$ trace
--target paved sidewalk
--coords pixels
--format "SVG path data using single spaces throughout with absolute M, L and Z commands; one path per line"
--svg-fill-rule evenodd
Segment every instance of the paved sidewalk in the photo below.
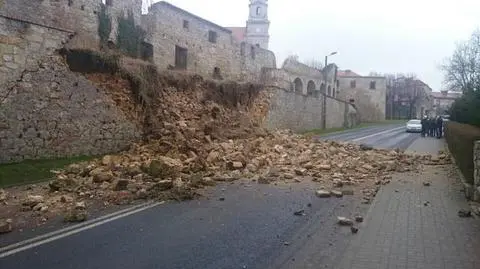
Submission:
M 480 218 L 460 218 L 457 214 L 459 209 L 470 209 L 462 191 L 462 187 L 452 164 L 447 166 L 427 167 L 420 175 L 414 173 L 395 176 L 391 184 L 382 187 L 371 207 L 364 223 L 359 226 L 360 230 L 347 249 L 336 269 L 372 269 L 379 268 L 384 269 L 391 268 L 418 269 L 423 268 L 434 269 L 438 268 L 447 269 L 480 269 Z M 442 146 L 441 140 L 424 140 L 421 144 L 427 148 L 428 144 L 437 143 L 438 147 Z M 424 181 L 432 182 L 431 186 L 423 186 Z

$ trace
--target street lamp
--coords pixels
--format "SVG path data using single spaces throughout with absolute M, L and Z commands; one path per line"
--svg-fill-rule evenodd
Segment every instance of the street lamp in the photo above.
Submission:
M 325 56 L 325 68 L 327 66 L 328 62 L 328 57 L 334 55 L 338 53 L 336 52 L 331 52 L 330 54 Z

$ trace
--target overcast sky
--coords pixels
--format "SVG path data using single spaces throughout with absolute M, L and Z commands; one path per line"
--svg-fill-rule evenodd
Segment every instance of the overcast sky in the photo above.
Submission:
M 404 0 L 400 1 L 380 0 L 343 0 L 339 1 L 307 0 L 270 0 L 268 14 L 270 22 L 270 49 L 275 53 L 279 66 L 289 54 L 296 54 L 303 60 L 315 59 L 323 61 L 325 55 L 333 51 L 338 51 L 337 55 L 331 57 L 328 62 L 334 62 L 342 69 L 350 69 L 362 75 L 367 75 L 372 71 L 384 73 L 399 72 L 407 73 L 412 72 L 438 92 L 441 88 L 443 77 L 437 66 L 454 51 L 456 42 L 468 39 L 473 30 L 480 25 L 480 0 Z M 249 0 L 168 0 L 168 2 L 199 16 L 223 26 L 244 26 L 248 17 Z

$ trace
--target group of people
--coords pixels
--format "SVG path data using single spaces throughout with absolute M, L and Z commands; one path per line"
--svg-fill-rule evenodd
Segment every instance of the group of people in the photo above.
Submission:
M 438 116 L 436 117 L 425 117 L 421 120 L 422 130 L 421 134 L 423 138 L 424 137 L 426 136 L 433 137 L 442 138 L 444 129 L 443 126 L 443 121 L 442 117 Z

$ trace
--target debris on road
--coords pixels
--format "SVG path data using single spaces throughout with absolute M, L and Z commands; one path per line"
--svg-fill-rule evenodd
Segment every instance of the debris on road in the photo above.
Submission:
M 343 197 L 343 193 L 342 191 L 332 190 L 331 192 L 331 196 L 332 195 L 336 197 L 339 198 Z
M 0 234 L 8 233 L 12 231 L 12 219 L 0 219 Z
M 363 222 L 364 219 L 363 216 L 357 215 L 355 217 L 355 221 L 358 222 Z
M 294 215 L 299 216 L 305 216 L 306 215 L 304 210 L 298 210 L 300 211 L 296 211 L 295 210 Z
M 337 217 L 337 222 L 339 225 L 346 226 L 352 226 L 354 224 L 352 220 L 348 218 L 344 217 Z
M 283 243 L 285 246 L 289 246 L 290 244 L 290 242 L 286 241 Z
M 322 190 L 315 191 L 317 196 L 323 198 L 344 195 L 353 195 L 353 190 L 369 189 L 364 195 L 369 202 L 377 191 L 372 185 L 377 181 L 384 182 L 389 175 L 396 172 L 416 171 L 420 164 L 433 164 L 440 165 L 451 161 L 446 156 L 418 155 L 407 154 L 398 150 L 375 149 L 370 146 L 336 141 L 321 141 L 286 130 L 270 131 L 261 127 L 268 109 L 267 92 L 258 85 L 228 82 L 218 85 L 214 82 L 206 81 L 199 76 L 183 77 L 161 77 L 164 82 L 152 96 L 147 108 L 137 116 L 131 115 L 144 129 L 143 142 L 133 143 L 128 150 L 89 161 L 76 163 L 55 171 L 55 179 L 47 184 L 37 184 L 17 192 L 15 199 L 4 190 L 0 190 L 0 202 L 7 203 L 16 209 L 11 216 L 24 210 L 40 209 L 34 214 L 68 214 L 67 220 L 80 221 L 87 219 L 86 209 L 75 209 L 75 203 L 80 200 L 88 202 L 97 201 L 104 205 L 127 204 L 137 199 L 181 200 L 194 198 L 198 189 L 222 182 L 230 182 L 242 179 L 256 180 L 258 184 L 265 184 L 282 182 L 290 183 L 308 180 L 326 185 L 326 189 L 337 188 L 339 193 Z M 131 96 L 109 88 L 108 83 L 102 82 L 100 88 L 113 95 L 117 106 L 130 112 L 135 105 Z M 95 78 L 103 75 L 96 74 L 87 76 L 95 83 Z M 346 186 L 352 189 L 339 191 Z
M 354 190 L 352 189 L 344 189 L 346 190 L 342 190 L 342 194 L 345 195 L 354 195 Z
M 320 198 L 327 198 L 331 197 L 331 192 L 323 190 L 317 190 L 316 192 L 316 196 Z
M 467 218 L 472 217 L 472 214 L 470 210 L 468 210 L 462 209 L 458 211 L 458 216 L 462 218 Z
M 423 182 L 423 186 L 429 186 L 432 184 L 429 182 Z
M 350 227 L 352 233 L 356 234 L 359 230 L 357 227 L 353 226 Z

